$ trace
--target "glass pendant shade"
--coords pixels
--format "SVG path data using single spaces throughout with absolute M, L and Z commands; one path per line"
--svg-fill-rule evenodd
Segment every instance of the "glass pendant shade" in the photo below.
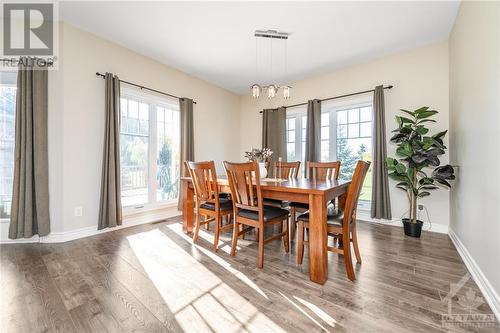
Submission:
M 291 88 L 290 86 L 284 86 L 283 89 L 283 97 L 284 99 L 288 99 L 290 98 L 290 94 Z
M 276 94 L 277 90 L 277 86 L 275 85 L 270 85 L 267 90 L 268 94 L 268 98 L 274 98 Z
M 255 98 L 259 98 L 261 90 L 261 87 L 257 84 L 253 84 L 255 85 L 252 85 L 251 89 L 252 93 L 252 97 Z

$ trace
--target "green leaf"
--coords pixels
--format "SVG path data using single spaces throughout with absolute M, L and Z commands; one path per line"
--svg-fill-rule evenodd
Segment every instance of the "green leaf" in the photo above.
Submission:
M 430 111 L 425 111 L 421 112 L 417 115 L 417 119 L 422 119 L 427 118 L 434 115 L 438 113 L 437 111 L 432 110 Z
M 415 115 L 416 114 L 427 111 L 429 108 L 430 107 L 424 106 L 426 107 L 422 107 L 414 111 Z
M 417 196 L 420 198 L 422 198 L 430 195 L 432 193 L 424 191 L 422 192 L 420 192 Z
M 403 109 L 400 109 L 400 111 L 404 112 L 411 116 L 412 118 L 416 118 L 416 116 L 414 112 Z
M 418 134 L 423 135 L 427 134 L 429 131 L 430 130 L 422 126 L 418 126 L 415 130 Z
M 432 136 L 432 138 L 436 139 L 437 140 L 442 140 L 446 134 L 447 132 L 447 130 L 440 132 Z
M 396 152 L 400 155 L 402 156 L 411 157 L 413 153 L 413 150 L 411 146 L 407 141 L 406 143 L 405 143 L 397 148 Z
M 420 124 L 422 123 L 429 122 L 436 123 L 436 120 L 430 119 L 422 119 L 424 120 L 420 120 L 416 123 Z
M 402 174 L 406 173 L 406 168 L 404 164 L 400 163 L 399 162 L 396 166 L 395 164 L 395 169 L 397 173 Z
M 439 188 L 437 186 L 433 186 L 427 185 L 428 186 L 423 186 L 419 189 L 426 190 L 435 190 Z

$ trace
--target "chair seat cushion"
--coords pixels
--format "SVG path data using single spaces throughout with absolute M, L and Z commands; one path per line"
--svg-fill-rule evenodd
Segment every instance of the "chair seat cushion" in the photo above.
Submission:
M 304 203 L 292 202 L 290 203 L 290 207 L 292 207 L 302 209 L 307 209 L 305 210 L 309 209 L 309 204 Z
M 340 209 L 336 209 L 333 205 L 329 205 L 327 208 L 327 224 L 333 226 L 342 226 L 342 223 L 344 215 L 342 210 Z M 306 222 L 309 222 L 309 212 L 303 214 L 298 217 L 298 221 L 299 220 Z
M 223 198 L 219 198 L 219 206 L 220 210 L 231 210 L 233 206 L 232 203 L 233 202 L 229 199 Z M 215 212 L 215 203 L 213 202 L 205 202 L 200 205 L 200 208 L 211 210 L 214 210 Z
M 290 202 L 286 201 L 279 200 L 275 199 L 268 199 L 264 198 L 263 200 L 263 204 L 266 205 L 278 207 L 284 208 L 289 206 Z
M 282 216 L 285 218 L 290 213 L 286 210 L 278 207 L 268 206 L 264 206 L 264 220 L 265 222 L 279 217 Z M 257 211 L 254 211 L 242 209 L 238 211 L 238 216 L 258 221 L 259 219 L 259 215 Z

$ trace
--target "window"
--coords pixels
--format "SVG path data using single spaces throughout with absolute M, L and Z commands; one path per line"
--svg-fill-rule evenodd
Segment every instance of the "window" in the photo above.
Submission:
M 357 161 L 361 159 L 367 161 L 372 161 L 372 107 L 370 103 L 344 108 L 333 108 L 327 111 L 331 117 L 335 118 L 336 145 L 335 155 L 336 159 L 342 161 L 341 171 L 338 179 L 348 180 L 352 177 Z M 359 200 L 365 203 L 371 201 L 371 188 L 372 180 L 370 168 L 364 182 L 362 191 Z
M 371 162 L 372 156 L 372 107 L 371 102 L 361 102 L 354 104 L 351 100 L 350 104 L 330 103 L 324 103 L 322 107 L 321 124 L 321 161 L 333 161 L 340 160 L 342 164 L 339 179 L 344 180 L 350 180 L 357 161 L 361 159 Z M 305 144 L 307 119 L 305 107 L 298 107 L 287 110 L 287 155 L 288 161 L 299 160 L 305 165 Z M 371 199 L 371 167 L 365 179 L 360 199 L 360 204 L 366 206 Z M 301 169 L 305 175 L 305 166 Z M 295 130 L 300 127 L 301 131 Z
M 179 108 L 176 101 L 171 101 L 154 96 L 135 92 L 122 89 L 121 106 L 121 132 L 120 141 L 122 206 L 141 208 L 174 201 L 178 198 L 179 178 L 179 149 L 180 145 Z
M 15 125 L 16 93 L 16 79 L 17 73 L 13 72 L 2 72 L 0 84 L 0 130 L 0 220 L 7 220 L 10 218 L 12 197 L 13 181 L 14 157 Z
M 306 127 L 307 122 L 306 109 L 302 107 L 300 108 L 291 108 L 287 110 L 286 132 L 287 134 L 287 161 L 295 161 L 300 160 L 304 165 L 305 161 L 305 149 Z M 305 176 L 305 167 L 301 167 L 301 168 Z

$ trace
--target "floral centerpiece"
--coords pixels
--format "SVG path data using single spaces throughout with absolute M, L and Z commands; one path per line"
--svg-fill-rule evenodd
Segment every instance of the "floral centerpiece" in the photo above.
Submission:
M 259 169 L 260 177 L 263 178 L 267 177 L 267 173 L 266 162 L 270 160 L 273 154 L 273 152 L 268 148 L 252 148 L 252 150 L 250 151 L 245 152 L 245 158 L 246 158 L 250 161 L 254 161 L 258 162 L 259 166 Z

